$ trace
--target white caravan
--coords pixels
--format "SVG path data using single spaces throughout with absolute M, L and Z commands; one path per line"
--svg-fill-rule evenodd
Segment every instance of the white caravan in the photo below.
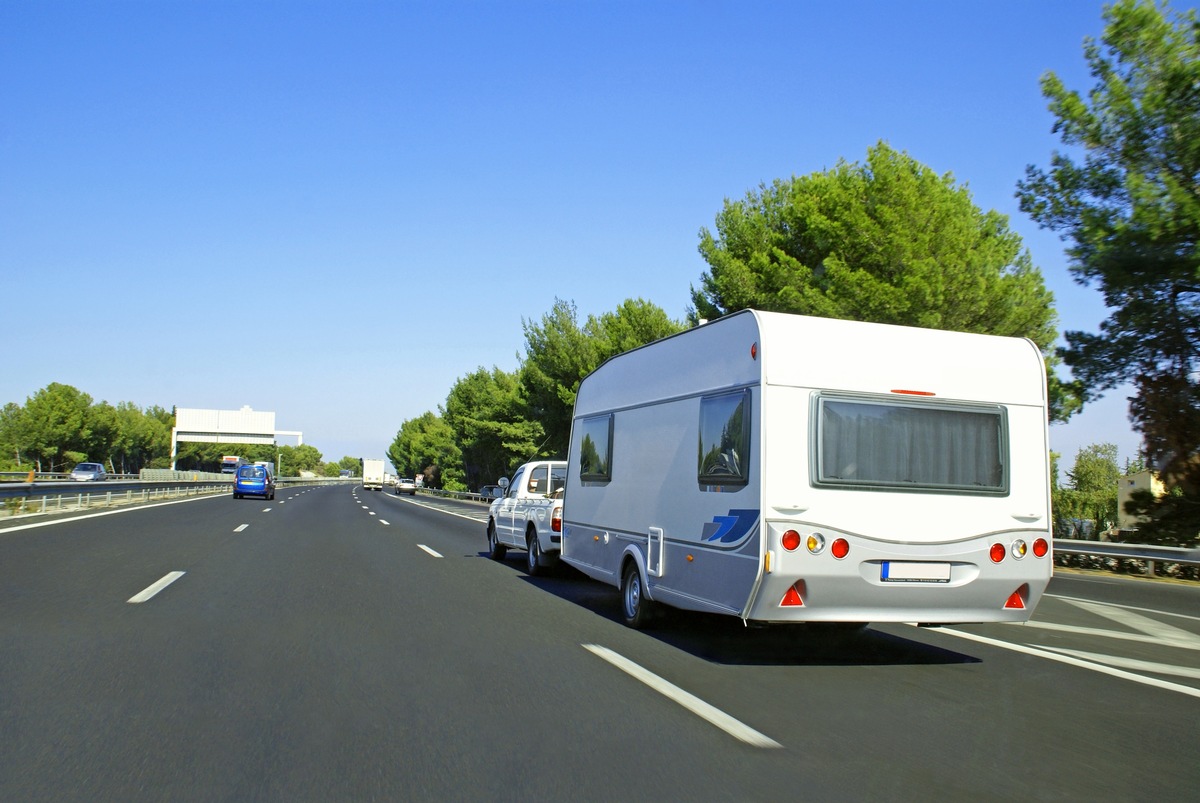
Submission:
M 564 504 L 561 558 L 587 575 L 621 588 L 624 619 L 633 627 L 645 624 L 654 603 L 739 617 L 748 622 L 899 622 L 942 623 L 1028 620 L 1052 575 L 1046 380 L 1042 355 L 1031 340 L 817 318 L 746 310 L 614 357 L 581 381 L 574 410 Z

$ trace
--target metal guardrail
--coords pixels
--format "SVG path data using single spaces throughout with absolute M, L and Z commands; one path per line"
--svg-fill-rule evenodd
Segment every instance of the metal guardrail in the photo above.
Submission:
M 1136 560 L 1144 562 L 1147 566 L 1149 576 L 1156 576 L 1157 564 L 1176 564 L 1188 566 L 1200 566 L 1200 548 L 1190 548 L 1067 539 L 1054 539 L 1054 554 L 1068 554 L 1127 560 Z
M 233 482 L 233 475 L 206 474 L 193 479 L 194 472 L 166 472 L 182 476 L 176 479 L 91 482 L 0 483 L 0 520 L 121 505 L 142 503 L 186 497 L 229 493 Z M 288 477 L 276 479 L 277 486 L 343 484 L 336 478 L 310 478 Z
M 11 519 L 39 515 L 149 502 L 187 497 L 228 493 L 229 483 L 162 482 L 158 483 L 98 483 L 71 485 L 57 483 L 40 486 L 28 483 L 7 483 L 0 486 L 0 518 Z

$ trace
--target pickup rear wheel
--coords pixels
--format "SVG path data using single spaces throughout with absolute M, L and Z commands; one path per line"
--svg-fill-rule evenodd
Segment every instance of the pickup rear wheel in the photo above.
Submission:
M 492 560 L 499 561 L 505 558 L 507 551 L 507 546 L 499 542 L 497 533 L 495 527 L 494 521 L 489 521 L 487 531 L 489 546 L 489 556 Z
M 541 564 L 541 553 L 539 541 L 535 530 L 530 529 L 527 535 L 527 549 L 526 553 L 527 561 L 527 573 L 532 576 L 537 576 L 544 573 L 545 569 Z
M 626 625 L 635 629 L 642 629 L 647 626 L 654 613 L 654 603 L 646 597 L 640 573 L 635 563 L 631 562 L 626 565 L 622 577 L 621 590 L 623 619 Z

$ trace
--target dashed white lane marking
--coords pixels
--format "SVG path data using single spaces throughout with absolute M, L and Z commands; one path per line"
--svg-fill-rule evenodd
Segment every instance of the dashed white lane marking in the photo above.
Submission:
M 272 508 L 266 508 L 262 510 L 263 513 L 267 513 L 271 512 Z
M 418 544 L 418 547 L 427 553 L 436 558 L 442 558 L 443 556 L 434 550 L 423 544 Z
M 380 519 L 376 519 L 383 525 L 391 525 L 389 524 L 391 523 L 386 520 Z
M 234 532 L 241 532 L 248 528 L 248 524 L 243 523 L 234 529 Z
M 582 644 L 584 648 L 613 665 L 739 740 L 756 747 L 778 748 L 782 745 L 691 694 L 681 689 L 610 649 L 595 644 Z
M 185 572 L 180 571 L 176 571 L 168 574 L 153 584 L 129 599 L 128 603 L 142 603 L 152 598 L 161 591 L 185 574 Z

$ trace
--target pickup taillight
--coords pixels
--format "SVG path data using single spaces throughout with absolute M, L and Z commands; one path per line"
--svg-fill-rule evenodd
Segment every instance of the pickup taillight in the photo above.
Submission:
M 562 507 L 557 507 L 552 513 L 551 524 L 551 528 L 553 532 L 561 532 L 562 528 Z

